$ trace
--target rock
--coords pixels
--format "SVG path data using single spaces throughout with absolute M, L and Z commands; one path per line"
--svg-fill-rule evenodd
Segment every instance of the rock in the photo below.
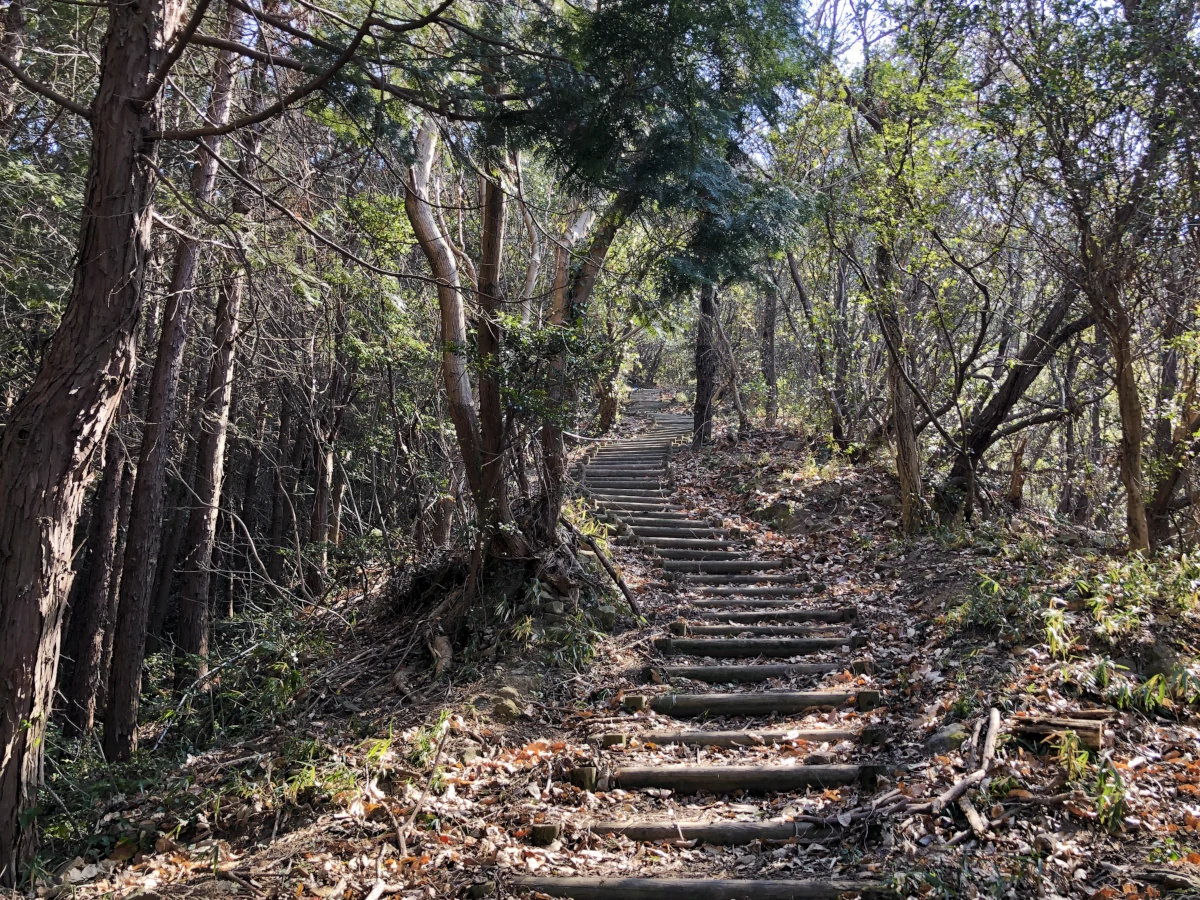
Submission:
M 518 688 L 514 685 L 510 684 L 506 684 L 496 692 L 497 696 L 517 702 L 521 701 L 521 694 Z
M 900 509 L 900 500 L 897 495 L 890 493 L 880 494 L 876 499 L 876 503 L 881 506 L 887 508 L 896 509 Z
M 496 892 L 496 885 L 494 881 L 485 881 L 472 884 L 468 889 L 468 896 L 474 900 L 482 900 L 494 896 Z
M 544 616 L 549 617 L 562 617 L 565 611 L 565 606 L 563 602 L 559 601 L 550 601 L 542 604 L 542 611 Z
M 925 750 L 929 755 L 939 755 L 948 753 L 961 747 L 969 736 L 960 723 L 955 723 L 941 728 L 923 742 Z
M 615 627 L 617 616 L 617 612 L 616 607 L 609 605 L 603 605 L 597 608 L 595 615 L 595 619 L 599 627 L 603 630 L 608 631 Z
M 1054 835 L 1047 833 L 1038 834 L 1034 839 L 1033 844 L 1034 849 L 1043 855 L 1050 855 L 1054 853 L 1057 847 L 1057 839 Z
M 1148 679 L 1159 674 L 1164 679 L 1170 679 L 1178 670 L 1182 664 L 1180 656 L 1167 641 L 1156 641 L 1148 650 L 1146 654 L 1146 662 L 1142 669 L 1143 675 Z
M 509 723 L 514 722 L 521 716 L 522 712 L 521 708 L 513 700 L 501 697 L 496 699 L 493 703 L 491 711 L 492 716 L 499 721 Z
M 777 530 L 785 530 L 794 523 L 797 511 L 789 501 L 777 501 L 757 510 L 752 513 L 752 518 Z
M 832 755 L 823 753 L 814 753 L 806 757 L 804 761 L 804 765 L 829 765 L 833 763 L 834 759 Z
M 477 761 L 481 758 L 480 749 L 479 745 L 470 743 L 464 749 L 460 755 L 461 762 L 465 765 L 469 765 Z
M 801 446 L 801 442 L 797 440 L 787 440 L 782 442 L 782 449 L 789 451 L 798 451 Z

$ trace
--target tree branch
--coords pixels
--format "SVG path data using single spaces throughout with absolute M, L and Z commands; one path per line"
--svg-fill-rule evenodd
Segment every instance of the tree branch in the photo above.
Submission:
M 0 65 L 9 71 L 14 77 L 18 81 L 30 91 L 47 99 L 91 123 L 93 116 L 92 110 L 74 101 L 31 77 L 5 53 L 0 52 Z

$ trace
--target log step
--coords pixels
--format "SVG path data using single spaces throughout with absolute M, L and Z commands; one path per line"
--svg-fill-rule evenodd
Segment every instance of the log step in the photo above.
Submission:
M 792 585 L 808 581 L 808 575 L 804 573 L 773 575 L 712 575 L 694 574 L 681 576 L 681 580 L 690 585 L 721 585 L 744 584 L 748 585 L 765 584 L 773 584 Z
M 695 609 L 709 611 L 714 609 L 718 612 L 704 612 L 703 615 L 713 615 L 718 617 L 733 614 L 725 611 L 742 608 L 749 611 L 747 615 L 764 615 L 759 610 L 769 611 L 774 610 L 788 610 L 780 605 L 789 601 L 772 598 L 746 598 L 731 596 L 710 599 L 703 597 L 689 600 L 688 604 Z M 848 621 L 856 618 L 856 611 L 850 610 L 853 614 Z
M 800 625 L 760 625 L 720 624 L 708 625 L 683 622 L 673 622 L 668 626 L 671 633 L 678 636 L 736 636 L 744 634 L 759 636 L 808 636 L 828 633 L 842 623 L 838 622 L 806 626 Z
M 626 695 L 623 701 L 624 708 L 633 711 L 649 708 L 658 713 L 679 718 L 741 716 L 754 717 L 775 714 L 795 714 L 815 708 L 836 707 L 852 704 L 860 711 L 867 711 L 879 706 L 879 692 L 874 690 L 823 692 L 772 691 L 755 693 Z
M 707 596 L 732 597 L 730 596 L 751 597 L 810 596 L 814 593 L 821 593 L 810 588 L 776 587 L 705 587 L 700 589 L 700 593 Z
M 724 537 L 725 533 L 722 529 L 700 526 L 693 528 L 652 526 L 632 526 L 631 531 L 639 537 L 698 537 L 702 536 L 717 537 Z
M 654 640 L 655 646 L 663 653 L 669 655 L 683 655 L 718 658 L 745 658 L 758 656 L 780 658 L 816 653 L 829 650 L 836 650 L 846 646 L 857 648 L 865 646 L 867 642 L 866 636 L 855 634 L 844 637 L 828 638 L 732 638 L 718 639 L 662 638 Z
M 741 550 L 676 549 L 660 547 L 654 549 L 654 554 L 658 559 L 667 560 L 702 561 L 725 561 L 738 560 L 745 557 L 747 551 Z
M 774 678 L 783 678 L 798 675 L 820 675 L 843 671 L 846 667 L 856 674 L 867 674 L 872 670 L 867 660 L 854 660 L 847 666 L 839 663 L 785 664 L 773 664 L 710 666 L 649 666 L 642 672 L 646 680 L 662 683 L 672 678 L 682 678 L 716 684 L 765 682 Z
M 749 793 L 783 793 L 815 787 L 822 788 L 859 783 L 869 790 L 873 790 L 878 775 L 884 767 L 872 765 L 710 766 L 684 765 L 623 767 L 613 772 L 609 782 L 615 787 L 628 790 L 651 788 L 667 789 L 682 794 L 711 793 L 720 795 L 741 791 Z
M 790 561 L 779 560 L 747 559 L 736 561 L 717 561 L 707 562 L 677 561 L 667 560 L 662 563 L 662 568 L 669 572 L 736 573 L 786 568 L 791 565 Z M 636 528 L 634 533 L 639 533 Z
M 681 822 L 669 820 L 647 820 L 624 822 L 596 822 L 589 828 L 593 833 L 601 835 L 623 836 L 634 841 L 658 842 L 679 840 L 692 841 L 717 846 L 738 846 L 757 842 L 813 842 L 827 840 L 837 837 L 840 830 L 811 824 L 777 820 L 758 822 L 727 821 L 723 822 Z
M 723 549 L 736 546 L 734 542 L 723 539 L 697 538 L 645 538 L 641 541 L 645 546 L 657 549 Z
M 715 619 L 725 622 L 738 622 L 749 623 L 772 619 L 784 621 L 839 622 L 850 622 L 857 620 L 857 610 L 852 607 L 832 609 L 789 609 L 763 604 L 761 608 L 748 611 L 733 611 L 719 607 L 741 605 L 721 601 L 717 603 L 692 601 L 691 606 L 704 607 L 695 615 L 708 619 Z
M 815 743 L 835 743 L 846 740 L 860 739 L 860 734 L 847 729 L 789 729 L 785 730 L 739 731 L 695 731 L 649 732 L 634 734 L 615 733 L 602 735 L 601 742 L 603 747 L 628 746 L 632 738 L 644 744 L 667 746 L 675 744 L 686 746 L 707 746 L 725 748 L 755 747 L 800 740 Z
M 858 894 L 868 898 L 898 897 L 894 891 L 878 881 L 839 879 L 818 881 L 706 879 L 572 877 L 519 876 L 510 882 L 516 889 L 576 900 L 732 900 L 834 900 L 841 897 Z

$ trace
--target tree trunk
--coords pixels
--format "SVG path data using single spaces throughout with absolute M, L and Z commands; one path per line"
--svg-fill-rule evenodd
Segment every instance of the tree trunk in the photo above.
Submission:
M 92 730 L 100 681 L 104 634 L 112 624 L 108 621 L 110 591 L 118 539 L 120 505 L 126 462 L 122 437 L 115 426 L 110 431 L 106 444 L 103 479 L 96 498 L 94 515 L 97 519 L 87 589 L 79 598 L 72 613 L 67 646 L 75 661 L 64 692 L 66 722 L 75 733 L 83 734 Z
M 13 409 L 0 440 L 0 622 L 0 788 L 0 884 L 15 885 L 37 846 L 34 812 L 41 780 L 45 727 L 50 716 L 57 671 L 63 609 L 71 584 L 72 541 L 95 453 L 104 442 L 133 369 L 146 254 L 148 250 L 157 142 L 148 135 L 160 129 L 161 111 L 150 79 L 163 61 L 164 33 L 176 22 L 177 6 L 165 0 L 111 6 L 93 109 L 91 151 L 72 286 L 60 324 L 31 388 Z M 152 93 L 151 103 L 132 101 Z
M 132 531 L 127 542 L 114 652 L 119 663 L 112 679 L 104 738 L 104 750 L 110 761 L 127 760 L 136 749 L 142 673 L 154 572 L 161 544 L 165 474 L 181 367 L 201 245 L 197 238 L 181 237 L 178 243 L 158 353 L 152 378 L 150 404 L 143 438 L 131 518 Z M 228 121 L 232 97 L 233 53 L 220 50 L 216 58 L 206 118 L 211 124 L 220 125 Z M 198 158 L 193 166 L 191 188 L 199 206 L 211 202 L 215 185 L 220 138 L 203 138 L 197 145 Z M 233 33 L 240 18 L 235 6 L 229 5 L 221 30 L 225 38 Z
M 131 460 L 127 454 L 123 454 L 125 467 L 123 474 L 117 526 L 118 535 L 114 550 L 114 562 L 108 590 L 106 620 L 108 624 L 102 635 L 102 646 L 95 709 L 100 710 L 106 708 L 111 672 L 111 664 L 118 608 L 120 583 L 123 573 L 123 559 L 132 505 L 132 495 L 135 478 Z
M 292 444 L 292 408 L 281 386 L 280 391 L 280 409 L 276 445 L 276 453 L 272 497 L 272 509 L 269 540 L 270 550 L 267 562 L 267 575 L 273 584 L 278 585 L 282 582 L 285 560 L 284 534 L 291 509 L 287 495 L 289 476 L 288 454 Z M 298 433 L 296 440 L 301 440 Z
M 511 521 L 505 468 L 506 450 L 504 415 L 500 381 L 503 332 L 499 316 L 504 311 L 504 296 L 501 281 L 504 259 L 506 192 L 494 172 L 484 177 L 478 284 L 480 314 L 477 329 L 477 347 L 479 362 L 479 400 L 481 484 L 485 506 L 481 511 L 484 529 L 503 541 L 510 551 L 518 551 L 516 534 L 506 529 L 502 534 L 494 531 L 499 525 Z
M 239 515 L 245 533 L 253 536 L 256 530 L 257 520 L 257 508 L 256 501 L 258 489 L 258 477 L 260 472 L 267 421 L 266 400 L 261 400 L 255 418 L 256 423 L 255 434 L 251 441 L 247 462 L 247 466 Z
M 1024 455 L 1026 450 L 1028 437 L 1021 437 L 1012 451 L 1010 481 L 1006 499 L 1009 506 L 1015 510 L 1020 510 L 1022 506 L 1023 487 L 1025 479 Z
M 314 433 L 314 494 L 310 518 L 308 546 L 305 563 L 305 584 L 309 592 L 316 598 L 320 598 L 325 592 L 332 490 L 334 459 L 334 449 L 332 444 L 322 440 Z
M 181 587 L 178 635 L 175 654 L 175 683 L 178 690 L 207 673 L 209 626 L 209 581 L 223 479 L 225 454 L 239 326 L 240 307 L 244 290 L 244 276 L 238 272 L 226 277 L 222 283 L 214 327 L 214 349 L 207 382 L 207 394 L 203 409 L 192 495 L 193 505 L 184 546 L 184 573 Z
M 437 135 L 434 127 L 425 121 L 418 130 L 415 162 L 409 169 L 405 195 L 405 209 L 414 233 L 436 281 L 440 315 L 442 353 L 442 371 L 450 417 L 454 425 L 458 444 L 466 470 L 469 487 L 481 514 L 487 505 L 482 476 L 483 466 L 480 427 L 466 361 L 467 335 L 459 269 L 452 247 L 436 219 L 432 204 L 435 178 L 433 171 L 437 146 Z
M 1134 366 L 1134 349 L 1132 345 L 1132 325 L 1124 311 L 1113 309 L 1109 334 L 1115 370 L 1115 378 L 1121 424 L 1120 459 L 1120 477 L 1127 494 L 1126 515 L 1129 550 L 1133 552 L 1147 551 L 1150 547 L 1142 468 L 1143 412 Z
M 729 368 L 729 388 L 737 412 L 739 423 L 738 438 L 747 438 L 751 429 L 749 417 L 742 400 L 739 387 L 740 377 L 736 359 L 730 342 L 719 319 L 714 317 L 713 322 L 715 326 L 719 343 L 721 347 L 725 352 Z
M 560 238 L 555 251 L 555 271 L 552 293 L 551 326 L 563 332 L 586 307 L 617 232 L 633 209 L 632 197 L 622 194 L 613 200 L 593 233 L 586 253 L 571 277 L 569 273 L 570 249 L 586 234 L 596 217 L 591 211 L 583 211 Z M 542 435 L 543 490 L 541 512 L 538 524 L 538 539 L 547 544 L 554 542 L 561 513 L 566 469 L 566 454 L 561 425 L 556 416 L 543 420 Z M 572 388 L 568 381 L 566 338 L 563 334 L 561 348 L 551 360 L 550 406 L 557 414 L 572 396 Z
M 701 287 L 699 294 L 700 307 L 695 348 L 695 377 L 696 383 L 693 416 L 693 449 L 698 450 L 712 439 L 712 408 L 718 355 L 715 344 L 715 324 L 717 312 L 716 285 L 706 284 Z
M 766 388 L 765 404 L 765 427 L 770 428 L 776 427 L 778 415 L 778 381 L 776 365 L 776 326 L 778 302 L 777 292 L 773 285 L 766 290 L 764 297 L 760 358 L 762 374 Z
M 335 456 L 331 499 L 330 530 L 328 541 L 331 547 L 339 547 L 342 542 L 342 521 L 346 482 L 345 464 L 350 460 L 348 452 L 345 457 L 340 460 Z
M 0 51 L 15 64 L 19 65 L 22 60 L 25 40 L 27 0 L 11 0 L 3 16 L 3 34 L 0 38 Z M 13 130 L 16 107 L 16 80 L 8 69 L 0 67 L 0 144 L 6 143 Z
M 1074 385 L 1078 370 L 1079 353 L 1077 344 L 1072 349 L 1067 359 L 1063 382 L 1064 401 L 1073 412 L 1066 418 L 1064 430 L 1064 472 L 1059 496 L 1058 511 L 1060 515 L 1068 516 L 1078 523 L 1081 504 L 1081 490 L 1075 483 L 1080 461 L 1079 446 L 1076 425 L 1078 403 L 1074 395 Z

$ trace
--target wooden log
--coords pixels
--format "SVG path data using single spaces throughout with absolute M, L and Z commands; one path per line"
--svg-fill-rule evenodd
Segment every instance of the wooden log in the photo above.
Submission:
M 669 629 L 673 635 L 682 636 L 692 635 L 701 636 L 736 636 L 742 634 L 761 635 L 804 636 L 820 634 L 827 634 L 832 630 L 836 630 L 837 623 L 807 626 L 787 625 L 742 625 L 736 624 L 698 625 L 682 621 L 669 623 Z
M 1081 746 L 1092 752 L 1102 751 L 1104 744 L 1104 720 L 1095 720 L 1048 716 L 1019 716 L 1010 721 L 1010 733 L 1045 740 L 1049 740 L 1068 731 L 1076 733 Z
M 834 623 L 852 621 L 857 618 L 857 611 L 852 607 L 829 609 L 791 609 L 774 607 L 769 603 L 762 604 L 760 608 L 747 611 L 734 611 L 721 608 L 747 605 L 760 606 L 756 603 L 748 604 L 725 601 L 692 601 L 690 605 L 704 608 L 698 615 L 705 618 L 717 619 L 726 622 L 757 622 L 766 619 L 801 622 L 805 621 Z
M 737 573 L 788 568 L 791 561 L 781 560 L 764 560 L 746 559 L 727 561 L 697 561 L 663 560 L 661 566 L 664 570 L 679 573 Z M 645 529 L 633 528 L 635 534 L 643 535 Z
M 841 638 L 735 638 L 713 639 L 662 638 L 654 640 L 655 646 L 663 653 L 669 655 L 685 655 L 718 658 L 787 657 L 839 649 L 845 645 L 855 649 L 863 646 L 868 642 L 864 635 L 854 634 Z
M 753 597 L 778 597 L 809 596 L 815 592 L 811 588 L 781 587 L 754 587 L 724 586 L 716 585 L 714 586 L 704 586 L 699 589 L 704 596 L 749 598 Z M 745 600 L 738 605 L 746 606 L 761 605 L 769 605 L 778 601 L 766 600 L 755 601 Z M 691 601 L 694 606 L 708 603 L 716 605 L 714 601 Z
M 728 585 L 743 584 L 747 585 L 762 584 L 777 584 L 792 585 L 810 580 L 807 573 L 800 572 L 791 574 L 777 575 L 723 575 L 708 576 L 700 574 L 684 575 L 683 579 L 686 583 L 699 586 L 706 585 Z
M 597 822 L 590 827 L 594 833 L 604 835 L 620 835 L 635 841 L 649 841 L 656 842 L 682 840 L 720 846 L 733 846 L 749 844 L 758 841 L 779 843 L 793 841 L 801 842 L 820 841 L 836 837 L 840 832 L 836 829 L 817 826 L 812 824 L 778 820 L 759 822 L 724 821 L 720 822 L 681 822 L 670 820 L 624 822 Z
M 636 878 L 519 876 L 511 880 L 511 885 L 516 889 L 576 900 L 732 900 L 828 900 L 858 894 L 868 898 L 898 897 L 894 890 L 877 881 L 834 879 L 817 881 Z
M 752 793 L 788 792 L 813 787 L 830 787 L 860 782 L 872 788 L 879 772 L 877 766 L 865 765 L 728 766 L 667 765 L 669 766 L 623 767 L 613 772 L 612 785 L 624 789 L 658 788 L 671 790 L 683 794 L 702 793 L 725 794 L 740 790 Z
M 606 734 L 601 737 L 603 747 L 624 746 L 633 738 L 641 743 L 667 746 L 674 744 L 689 746 L 707 746 L 729 748 L 763 746 L 799 740 L 816 743 L 834 743 L 846 740 L 855 740 L 860 736 L 856 732 L 844 729 L 790 729 L 763 731 L 698 731 L 646 732 L 632 735 L 620 734 Z
M 630 589 L 620 573 L 612 562 L 602 550 L 596 540 L 590 536 L 584 534 L 564 517 L 560 517 L 560 521 L 564 524 L 577 540 L 581 540 L 587 543 L 601 563 L 606 572 L 620 590 L 631 610 L 635 616 L 640 616 L 640 609 Z
M 530 826 L 530 842 L 537 846 L 548 846 L 559 837 L 561 830 L 560 825 L 551 823 L 537 823 Z
M 769 691 L 758 693 L 703 694 L 662 694 L 647 696 L 633 695 L 624 697 L 625 708 L 635 710 L 649 707 L 658 713 L 681 718 L 704 716 L 763 716 L 775 713 L 788 714 L 821 707 L 837 707 L 853 703 L 869 703 L 868 709 L 878 703 L 878 691 L 851 692 L 815 692 Z
M 775 678 L 782 678 L 798 675 L 818 675 L 841 671 L 846 667 L 856 674 L 868 674 L 870 670 L 869 660 L 854 660 L 847 666 L 840 663 L 783 664 L 704 666 L 667 666 L 647 667 L 642 671 L 646 680 L 663 683 L 672 678 L 682 678 L 716 684 L 763 682 Z

